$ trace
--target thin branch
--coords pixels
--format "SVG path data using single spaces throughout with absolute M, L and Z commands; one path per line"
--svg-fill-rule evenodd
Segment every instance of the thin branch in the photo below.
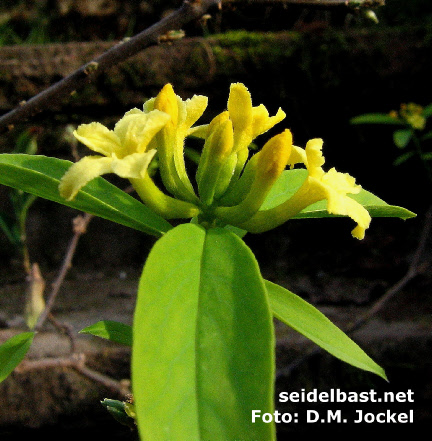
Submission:
M 345 329 L 345 333 L 349 335 L 362 327 L 375 315 L 384 307 L 386 303 L 405 287 L 410 281 L 418 275 L 421 269 L 420 261 L 426 246 L 432 226 L 432 205 L 428 210 L 425 216 L 425 220 L 418 244 L 407 270 L 404 276 L 384 293 L 365 313 Z M 291 373 L 312 357 L 323 351 L 320 347 L 315 347 L 308 352 L 295 360 L 287 366 L 277 371 L 276 378 L 288 377 Z
M 211 6 L 220 5 L 220 0 L 185 0 L 180 8 L 150 27 L 128 40 L 117 44 L 93 60 L 89 62 L 68 76 L 1 117 L 0 118 L 0 133 L 11 128 L 15 124 L 23 121 L 46 109 L 59 104 L 83 85 L 95 79 L 98 74 L 124 61 L 147 47 L 158 44 L 162 36 L 173 30 L 178 30 L 187 23 L 204 15 Z
M 351 333 L 363 326 L 366 322 L 380 311 L 388 301 L 415 277 L 418 275 L 420 268 L 420 260 L 424 252 L 432 225 L 432 207 L 430 207 L 425 216 L 425 220 L 418 245 L 412 258 L 407 271 L 405 275 L 381 296 L 368 311 L 348 327 L 347 332 Z
M 81 235 L 85 233 L 88 224 L 93 216 L 87 213 L 82 216 L 79 216 L 74 219 L 74 234 L 72 237 L 68 246 L 66 254 L 57 277 L 54 282 L 44 311 L 40 316 L 34 330 L 38 331 L 41 329 L 45 321 L 51 312 L 53 306 L 61 286 L 71 266 L 72 260 Z
M 279 3 L 288 4 L 295 4 L 307 6 L 344 6 L 352 8 L 372 8 L 385 5 L 385 0 L 252 0 L 222 0 L 222 4 L 237 4 L 241 3 L 248 4 L 254 3 L 267 4 L 275 4 Z
M 86 366 L 86 356 L 82 353 L 75 353 L 68 357 L 59 357 L 45 358 L 37 360 L 24 359 L 15 370 L 16 373 L 21 374 L 31 371 L 52 368 L 70 368 L 74 369 L 84 376 L 91 380 L 101 384 L 105 387 L 119 393 L 124 396 L 130 393 L 128 381 L 119 381 L 91 369 Z

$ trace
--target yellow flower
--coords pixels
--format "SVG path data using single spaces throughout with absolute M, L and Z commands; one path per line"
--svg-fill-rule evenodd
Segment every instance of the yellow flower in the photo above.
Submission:
M 200 118 L 207 106 L 208 98 L 204 96 L 196 95 L 191 98 L 184 101 L 175 94 L 171 84 L 166 84 L 155 98 L 150 100 L 145 104 L 145 110 L 156 109 L 170 115 L 170 120 L 157 135 L 153 144 L 157 150 L 162 181 L 167 189 L 176 197 L 180 199 L 193 202 L 197 202 L 197 198 L 186 171 L 184 159 L 184 142 L 186 137 L 194 133 L 196 129 L 191 126 Z
M 125 114 L 123 118 L 116 124 L 114 130 L 110 130 L 102 124 L 96 122 L 80 125 L 74 133 L 75 137 L 93 151 L 104 156 L 87 156 L 71 166 L 62 178 L 59 187 L 60 193 L 66 200 L 73 200 L 80 189 L 93 179 L 107 173 L 114 173 L 124 178 L 133 179 L 141 178 L 145 175 L 147 168 L 156 152 L 154 149 L 148 150 L 149 143 L 157 133 L 169 120 L 170 116 L 163 112 L 156 110 L 146 113 L 137 109 L 133 109 Z
M 303 161 L 308 171 L 308 176 L 298 191 L 287 201 L 273 208 L 259 212 L 249 220 L 238 226 L 252 232 L 260 232 L 269 230 L 281 224 L 315 202 L 327 199 L 327 210 L 330 214 L 348 216 L 358 224 L 352 231 L 352 235 L 358 239 L 362 239 L 370 223 L 371 218 L 367 210 L 360 204 L 346 194 L 355 194 L 360 192 L 361 187 L 355 184 L 355 179 L 348 174 L 338 172 L 333 168 L 326 173 L 322 168 L 324 161 L 322 150 L 323 141 L 319 139 L 312 139 L 307 144 L 305 150 L 294 146 L 288 163 L 293 164 Z

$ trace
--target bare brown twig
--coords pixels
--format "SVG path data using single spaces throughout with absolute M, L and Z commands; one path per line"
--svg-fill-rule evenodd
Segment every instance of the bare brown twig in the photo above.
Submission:
M 426 246 L 432 226 L 432 205 L 426 213 L 423 227 L 418 244 L 408 267 L 407 271 L 403 277 L 392 286 L 361 316 L 347 327 L 344 331 L 349 335 L 362 327 L 385 306 L 385 304 L 404 288 L 409 282 L 419 274 L 421 268 L 420 261 Z M 305 362 L 322 351 L 321 347 L 315 347 L 308 352 L 287 366 L 277 371 L 276 376 L 278 378 L 286 377 Z
M 86 356 L 82 353 L 75 353 L 67 357 L 59 357 L 45 358 L 38 360 L 31 360 L 27 359 L 22 362 L 15 370 L 16 373 L 20 374 L 31 371 L 50 368 L 70 368 L 74 369 L 86 377 L 101 384 L 105 387 L 124 396 L 130 393 L 127 381 L 117 381 L 86 366 Z
M 45 321 L 51 312 L 53 306 L 61 286 L 71 265 L 72 259 L 79 241 L 81 235 L 85 233 L 88 224 L 94 215 L 86 213 L 82 216 L 79 216 L 74 219 L 74 234 L 69 243 L 67 251 L 57 277 L 54 282 L 44 311 L 40 316 L 34 330 L 38 331 L 41 329 Z
M 385 0 L 253 0 L 254 3 L 269 4 L 275 4 L 279 3 L 288 4 L 295 4 L 307 6 L 343 6 L 355 8 L 360 7 L 367 8 L 371 8 L 385 5 Z M 251 3 L 251 0 L 222 0 L 222 4 L 228 4 Z
M 56 83 L 0 118 L 0 132 L 4 131 L 44 110 L 59 104 L 79 88 L 94 79 L 99 73 L 116 65 L 148 47 L 159 43 L 160 37 L 172 30 L 177 30 L 187 23 L 199 18 L 212 6 L 220 4 L 220 0 L 184 0 L 182 6 L 174 12 L 130 39 L 117 44 L 99 56 L 60 81 Z

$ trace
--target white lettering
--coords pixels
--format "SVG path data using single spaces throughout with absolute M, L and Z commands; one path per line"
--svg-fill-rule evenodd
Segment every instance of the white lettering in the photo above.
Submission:
M 307 423 L 314 423 L 318 421 L 319 419 L 319 414 L 317 411 L 313 410 L 307 410 L 307 420 L 306 418 Z

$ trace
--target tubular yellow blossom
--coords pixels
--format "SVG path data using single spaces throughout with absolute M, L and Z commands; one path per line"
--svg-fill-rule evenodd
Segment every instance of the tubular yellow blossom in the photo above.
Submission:
M 155 138 L 159 161 L 162 180 L 166 188 L 176 197 L 180 199 L 192 202 L 198 202 L 192 185 L 186 172 L 184 157 L 184 140 L 191 132 L 191 127 L 203 113 L 207 105 L 207 98 L 203 96 L 195 96 L 192 98 L 184 101 L 175 94 L 171 84 L 166 84 L 153 102 L 146 103 L 145 108 L 152 108 L 165 112 L 171 116 L 170 123 L 165 125 Z
M 308 176 L 298 191 L 287 201 L 273 208 L 259 212 L 239 227 L 251 232 L 263 232 L 274 228 L 291 218 L 310 205 L 321 200 L 327 199 L 327 211 L 332 214 L 351 217 L 358 225 L 352 231 L 352 235 L 361 240 L 371 221 L 369 213 L 363 206 L 347 195 L 349 193 L 354 194 L 360 191 L 361 187 L 355 184 L 355 179 L 347 174 L 337 172 L 334 168 L 327 173 L 323 171 L 321 167 L 324 163 L 324 158 L 321 151 L 323 142 L 319 139 L 313 139 L 308 142 L 303 155 L 298 148 L 294 149 L 295 162 L 303 156 L 308 172 Z
M 230 118 L 233 122 L 234 140 L 233 152 L 237 153 L 237 160 L 233 183 L 238 178 L 248 157 L 248 147 L 255 138 L 267 131 L 285 118 L 285 114 L 280 108 L 275 116 L 270 117 L 268 112 L 264 105 L 253 107 L 250 93 L 244 84 L 240 83 L 235 83 L 230 86 L 230 91 L 227 106 Z
M 253 180 L 248 193 L 241 203 L 237 205 L 229 207 L 217 207 L 215 211 L 215 215 L 220 218 L 233 225 L 237 225 L 242 223 L 253 216 L 259 209 L 264 201 L 268 193 L 287 165 L 291 151 L 292 143 L 292 136 L 290 130 L 285 130 L 284 132 L 271 138 L 264 146 L 260 152 L 255 155 L 256 166 Z

